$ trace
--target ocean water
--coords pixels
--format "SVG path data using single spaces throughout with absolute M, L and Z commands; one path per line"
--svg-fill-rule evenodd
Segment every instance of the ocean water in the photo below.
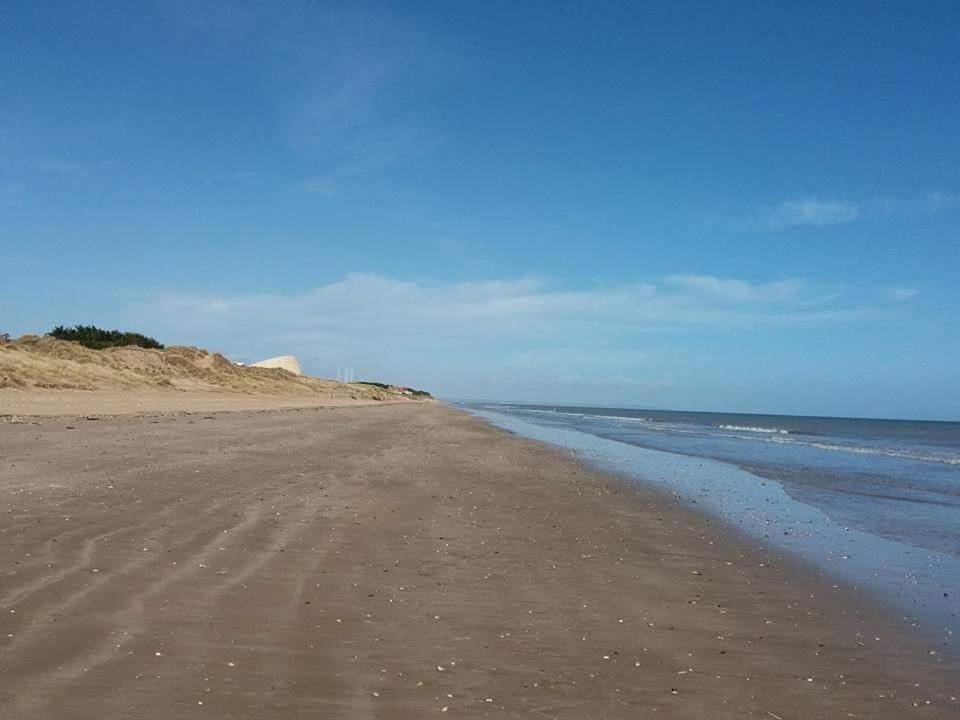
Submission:
M 589 462 L 639 482 L 651 484 L 773 546 L 799 558 L 883 600 L 906 621 L 956 652 L 955 633 L 960 623 L 960 423 L 685 412 L 577 407 L 462 403 L 462 407 L 507 430 L 572 449 Z

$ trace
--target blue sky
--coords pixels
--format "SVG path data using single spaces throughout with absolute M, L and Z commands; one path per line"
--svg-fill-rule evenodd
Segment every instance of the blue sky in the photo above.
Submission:
M 450 397 L 732 410 L 960 419 L 960 49 L 960 8 L 952 2 L 395 3 L 216 2 L 5 2 L 0 10 L 0 327 L 15 335 L 78 322 L 137 329 L 172 344 L 198 344 L 243 361 L 289 351 L 320 376 L 350 364 L 359 376 L 424 386 Z

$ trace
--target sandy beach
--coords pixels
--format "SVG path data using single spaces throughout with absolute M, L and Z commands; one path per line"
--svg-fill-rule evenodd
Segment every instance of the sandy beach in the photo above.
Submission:
M 762 549 L 665 496 L 586 469 L 568 453 L 520 439 L 444 405 L 405 403 L 360 407 L 271 409 L 267 401 L 257 408 L 225 413 L 216 404 L 106 418 L 23 418 L 0 425 L 0 554 L 0 716 L 6 719 L 444 717 L 633 718 L 957 718 L 959 669 L 859 595 Z
M 92 391 L 70 390 L 7 390 L 0 391 L 0 418 L 95 416 L 111 417 L 150 414 L 267 410 L 299 408 L 317 408 L 356 407 L 394 402 L 393 400 L 376 400 L 339 395 L 313 396 L 246 394 L 232 392 L 198 391 L 183 392 L 156 390 L 102 390 Z

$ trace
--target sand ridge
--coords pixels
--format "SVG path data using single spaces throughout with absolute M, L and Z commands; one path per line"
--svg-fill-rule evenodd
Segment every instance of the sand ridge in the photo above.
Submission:
M 179 346 L 158 350 L 131 346 L 92 350 L 75 343 L 44 336 L 25 336 L 13 342 L 0 342 L 0 415 L 71 414 L 70 410 L 57 411 L 58 396 L 64 406 L 81 407 L 85 398 L 88 405 L 100 408 L 89 412 L 134 412 L 152 409 L 253 409 L 294 406 L 420 400 L 391 389 L 356 383 L 349 384 L 294 374 L 283 369 L 236 365 L 220 354 L 196 348 Z M 74 395 L 57 395 L 66 390 Z

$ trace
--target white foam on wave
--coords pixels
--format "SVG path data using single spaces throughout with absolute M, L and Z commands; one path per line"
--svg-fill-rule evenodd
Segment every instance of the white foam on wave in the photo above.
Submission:
M 607 420 L 646 423 L 651 422 L 655 422 L 652 418 L 615 415 L 609 415 L 570 411 L 563 411 L 552 409 L 511 408 L 526 413 L 541 414 Z
M 740 431 L 761 433 L 770 434 L 780 434 L 785 435 L 789 434 L 789 430 L 778 428 L 770 428 L 755 426 L 742 426 L 725 424 L 714 426 L 719 429 L 733 431 Z
M 592 414 L 584 416 L 586 417 L 605 420 L 614 420 L 624 422 L 647 423 L 655 422 L 652 418 L 644 417 L 621 416 L 617 415 L 607 415 Z
M 926 451 L 921 451 L 899 448 L 840 445 L 822 442 L 811 442 L 780 438 L 766 438 L 767 440 L 785 444 L 806 446 L 829 451 L 854 453 L 868 455 L 877 455 L 927 462 L 934 462 L 952 465 L 960 465 L 960 455 L 948 452 Z
M 524 412 L 550 415 L 600 419 L 641 424 L 646 429 L 667 434 L 710 435 L 748 440 L 772 442 L 793 446 L 808 447 L 828 451 L 882 456 L 924 462 L 931 462 L 952 465 L 960 465 L 960 453 L 917 450 L 904 448 L 876 447 L 839 444 L 820 441 L 809 441 L 788 437 L 791 431 L 781 428 L 757 426 L 744 426 L 729 424 L 721 424 L 710 427 L 664 422 L 647 417 L 633 417 L 613 415 L 599 415 L 590 413 L 563 411 L 551 409 L 540 409 L 522 408 Z M 716 429 L 733 433 L 749 433 L 751 435 L 715 433 Z

